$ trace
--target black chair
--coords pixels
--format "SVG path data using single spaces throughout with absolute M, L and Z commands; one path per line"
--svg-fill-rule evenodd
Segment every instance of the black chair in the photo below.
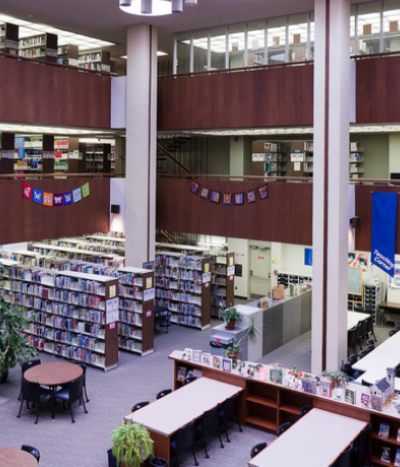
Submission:
M 83 389 L 85 394 L 86 400 L 86 402 L 89 402 L 89 399 L 87 394 L 86 385 L 86 372 L 87 366 L 85 363 L 81 362 L 79 364 L 83 370 Z
M 289 421 L 280 425 L 277 430 L 276 433 L 278 437 L 282 434 L 288 429 L 292 426 L 291 422 Z
M 171 454 L 175 456 L 176 464 L 179 467 L 179 453 L 190 449 L 192 453 L 195 465 L 198 466 L 199 465 L 196 458 L 194 450 L 194 420 L 188 424 L 180 428 L 172 437 L 170 442 L 170 446 Z
M 388 332 L 389 337 L 391 337 L 399 331 L 395 329 L 393 329 Z
M 239 393 L 227 399 L 221 404 L 220 403 L 218 407 L 219 411 L 219 419 L 224 429 L 226 436 L 227 442 L 231 442 L 228 433 L 227 424 L 230 420 L 235 419 L 235 421 L 238 425 L 240 433 L 242 429 L 239 418 L 238 411 Z
M 183 381 L 182 386 L 183 386 L 192 382 L 196 380 L 198 378 L 195 376 L 190 376 L 188 377 Z
M 166 389 L 161 391 L 157 394 L 156 398 L 157 400 L 171 393 L 172 393 L 172 389 Z
M 353 375 L 354 371 L 353 371 L 351 363 L 345 363 L 341 366 L 340 371 L 341 371 L 347 375 L 351 378 L 353 377 Z
M 38 450 L 34 447 L 27 445 L 22 445 L 21 448 L 21 450 L 25 451 L 34 456 L 39 464 L 40 458 L 40 454 Z
M 88 412 L 85 405 L 85 401 L 83 395 L 83 387 L 84 373 L 79 378 L 69 383 L 64 388 L 60 390 L 55 393 L 54 397 L 62 400 L 68 403 L 68 407 L 70 411 L 72 423 L 76 423 L 73 416 L 72 404 L 78 400 L 80 406 L 82 403 L 84 408 L 85 413 L 89 413 Z
M 352 442 L 347 449 L 341 453 L 338 459 L 338 463 L 337 466 L 340 467 L 352 467 L 351 459 L 353 451 L 354 446 Z
M 368 339 L 366 342 L 366 346 L 367 346 L 371 345 L 375 347 L 375 343 L 374 339 Z
M 375 349 L 375 345 L 367 345 L 366 350 L 369 352 L 373 351 Z
M 367 340 L 367 324 L 366 320 L 362 320 L 364 321 L 359 322 L 358 327 L 359 325 L 359 340 L 360 350 L 362 350 L 362 346 L 361 341 L 363 339 Z
M 143 407 L 147 406 L 150 402 L 148 401 L 143 401 L 138 403 L 132 407 L 132 412 L 133 412 L 142 408 Z
M 212 408 L 212 409 L 205 411 L 199 420 L 195 423 L 197 433 L 202 439 L 205 452 L 206 456 L 204 457 L 209 458 L 206 443 L 206 437 L 210 435 L 217 433 L 220 443 L 221 448 L 224 448 L 219 428 L 219 422 L 218 411 L 217 407 Z
M 352 354 L 357 354 L 356 341 L 357 343 L 357 328 L 355 327 L 349 330 L 348 331 L 348 349 L 352 349 L 350 350 L 354 353 Z
M 374 332 L 373 317 L 371 316 L 366 320 L 367 324 L 366 326 L 367 328 L 367 335 L 370 336 L 368 335 L 372 334 L 374 341 L 377 342 L 377 340 Z
M 299 413 L 301 417 L 308 413 L 309 411 L 313 409 L 313 406 L 310 404 L 306 405 L 305 405 L 300 408 Z
M 356 343 L 357 341 L 360 347 L 360 351 L 362 351 L 361 339 L 362 337 L 361 333 L 364 327 L 365 330 L 365 323 L 363 326 L 364 320 L 363 322 L 359 322 L 356 326 Z
M 264 449 L 267 447 L 267 443 L 265 442 L 261 443 L 260 443 L 252 447 L 251 451 L 250 452 L 250 457 L 252 458 L 256 456 L 258 454 Z
M 358 356 L 355 354 L 353 354 L 349 356 L 349 362 L 351 365 L 355 364 L 358 360 Z
M 21 400 L 22 392 L 22 378 L 25 372 L 26 371 L 30 368 L 37 365 L 41 364 L 41 360 L 39 359 L 33 359 L 35 360 L 30 360 L 22 363 L 21 366 L 21 388 L 20 393 L 18 397 L 18 400 Z
M 360 359 L 367 355 L 369 352 L 368 350 L 362 350 L 359 355 L 360 355 Z
M 27 403 L 27 407 L 29 410 L 29 403 L 37 404 L 37 413 L 35 423 L 37 425 L 41 406 L 41 401 L 50 395 L 50 391 L 41 387 L 39 383 L 33 383 L 28 381 L 22 376 L 22 393 L 20 409 L 17 418 L 20 418 L 22 412 L 23 402 L 26 401 Z
M 372 423 L 369 423 L 360 433 L 356 439 L 354 443 L 354 451 L 359 467 L 363 467 L 361 466 L 366 464 L 364 462 L 365 456 L 368 460 L 367 465 L 371 465 L 372 461 L 370 454 L 369 445 L 369 440 L 370 432 L 372 428 Z

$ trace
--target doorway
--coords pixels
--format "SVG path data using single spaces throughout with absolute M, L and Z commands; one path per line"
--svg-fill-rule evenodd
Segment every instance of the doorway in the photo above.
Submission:
M 271 290 L 271 253 L 270 248 L 254 246 L 250 246 L 250 296 L 252 299 L 266 296 Z

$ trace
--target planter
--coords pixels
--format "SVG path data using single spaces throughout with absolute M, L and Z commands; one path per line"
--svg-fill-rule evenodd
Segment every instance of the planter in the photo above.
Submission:
M 225 329 L 230 330 L 234 330 L 235 328 L 236 320 L 232 319 L 226 324 Z
M 3 383 L 5 383 L 7 381 L 9 372 L 7 371 L 9 370 L 6 370 L 2 372 L 0 376 L 0 384 Z
M 111 450 L 110 448 L 107 452 L 108 456 L 108 466 L 111 467 L 118 467 L 116 459 Z
M 237 364 L 237 360 L 239 357 L 239 353 L 226 353 L 224 357 L 232 360 L 232 364 L 235 368 Z

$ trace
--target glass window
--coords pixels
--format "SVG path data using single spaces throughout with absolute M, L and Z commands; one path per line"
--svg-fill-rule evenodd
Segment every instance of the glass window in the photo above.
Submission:
M 290 16 L 289 19 L 288 55 L 288 61 L 295 62 L 301 61 L 305 61 L 307 57 L 307 47 L 308 25 L 308 17 L 306 13 L 302 15 Z
M 363 4 L 358 6 L 357 25 L 357 31 L 359 43 L 359 47 L 358 54 L 371 54 L 380 52 L 381 15 L 381 2 L 372 2 L 374 3 Z
M 177 73 L 188 73 L 190 70 L 190 49 L 191 37 L 190 32 L 183 35 L 176 35 L 177 43 L 177 58 L 176 56 L 177 64 Z
M 239 68 L 244 67 L 244 56 L 245 40 L 244 25 L 236 25 L 232 26 L 229 26 L 228 33 L 229 40 L 228 44 L 229 50 L 229 68 Z
M 196 72 L 206 71 L 207 69 L 208 42 L 208 31 L 197 32 L 193 33 L 193 71 Z
M 286 17 L 282 18 L 279 18 L 268 21 L 267 35 L 268 53 L 268 63 L 272 64 L 286 61 Z
M 353 7 L 351 7 L 350 18 L 350 55 L 355 55 L 357 52 L 355 45 L 355 13 L 356 9 L 353 5 Z
M 225 69 L 226 40 L 226 31 L 225 27 L 221 27 L 212 29 L 210 33 L 210 38 L 211 70 Z
M 400 4 L 398 0 L 396 1 L 388 1 L 384 3 L 383 22 L 383 52 L 398 51 L 400 50 Z
M 265 20 L 260 22 L 253 22 L 248 24 L 247 44 L 248 56 L 247 62 L 248 66 L 257 66 L 266 64 L 265 49 L 265 36 L 266 24 Z

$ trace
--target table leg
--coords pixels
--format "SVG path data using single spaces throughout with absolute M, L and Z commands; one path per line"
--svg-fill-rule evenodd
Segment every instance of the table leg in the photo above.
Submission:
M 52 405 L 52 418 L 54 421 L 55 417 L 55 388 L 56 387 L 52 386 L 50 388 L 51 393 Z

